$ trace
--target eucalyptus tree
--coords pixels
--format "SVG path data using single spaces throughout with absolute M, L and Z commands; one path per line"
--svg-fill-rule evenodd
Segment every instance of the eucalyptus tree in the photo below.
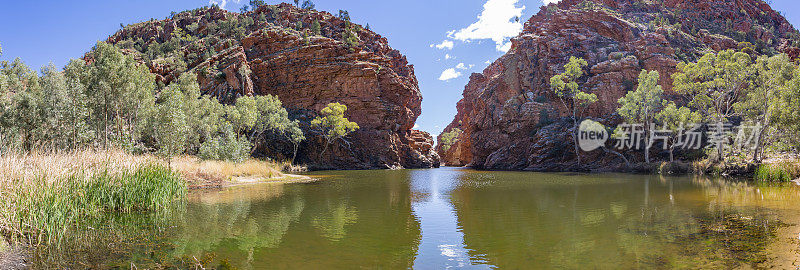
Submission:
M 693 126 L 693 125 L 701 123 L 702 119 L 701 115 L 696 112 L 691 111 L 688 107 L 679 107 L 673 102 L 669 102 L 664 108 L 655 115 L 656 121 L 662 125 L 667 130 L 672 131 L 668 138 L 670 162 L 674 162 L 674 150 L 681 145 L 680 141 L 685 139 L 684 134 L 676 131 L 682 131 Z
M 33 147 L 36 139 L 34 130 L 39 126 L 41 121 L 39 104 L 40 88 L 38 74 L 27 66 L 24 62 L 19 59 L 10 62 L 4 61 L 0 62 L 0 71 L 3 81 L 0 85 L 2 88 L 0 92 L 2 104 L 2 114 L 0 120 L 2 120 L 2 135 L 3 143 L 6 148 L 14 148 L 21 147 L 28 149 Z
M 652 71 L 642 70 L 639 76 L 637 89 L 628 93 L 623 97 L 618 100 L 620 106 L 617 110 L 618 114 L 629 124 L 636 124 L 643 125 L 645 148 L 644 146 L 645 162 L 650 163 L 649 154 L 652 142 L 652 131 L 651 127 L 658 112 L 664 107 L 663 94 L 663 88 L 658 84 L 659 74 L 657 71 Z
M 753 66 L 755 70 L 755 74 L 748 90 L 740 102 L 735 104 L 736 111 L 750 122 L 757 125 L 761 128 L 755 131 L 755 146 L 753 150 L 752 157 L 753 161 L 759 161 L 762 157 L 763 145 L 769 130 L 773 128 L 774 118 L 783 113 L 785 108 L 781 108 L 780 95 L 788 91 L 797 91 L 800 89 L 791 89 L 791 82 L 794 78 L 797 65 L 792 62 L 786 54 L 780 54 L 771 57 L 763 56 L 758 58 Z
M 732 117 L 740 115 L 735 108 L 737 103 L 746 95 L 755 71 L 751 57 L 746 53 L 727 50 L 716 53 L 711 52 L 706 54 L 695 63 L 681 63 L 677 66 L 678 71 L 673 75 L 673 90 L 688 98 L 688 105 L 703 115 L 706 121 L 715 124 L 724 124 Z M 722 147 L 717 147 L 716 161 L 722 161 L 723 151 Z
M 462 133 L 462 130 L 458 128 L 454 128 L 449 132 L 447 132 L 443 134 L 442 135 L 440 144 L 442 145 L 442 151 L 447 152 L 455 142 L 457 142 Z
M 550 84 L 552 89 L 564 107 L 571 115 L 570 117 L 573 122 L 573 130 L 572 135 L 574 143 L 574 149 L 578 164 L 582 162 L 579 154 L 578 137 L 578 129 L 579 119 L 582 115 L 585 108 L 598 100 L 596 94 L 583 92 L 579 88 L 578 80 L 584 75 L 584 69 L 588 64 L 583 58 L 571 57 L 569 61 L 564 67 L 565 71 L 550 78 Z
M 302 9 L 310 10 L 314 10 L 315 8 L 315 4 L 310 0 L 304 0 L 302 4 Z
M 136 141 L 141 134 L 143 120 L 152 111 L 155 98 L 155 77 L 146 66 L 137 62 L 132 56 L 123 54 L 114 46 L 103 42 L 99 42 L 88 55 L 89 61 L 84 65 L 72 65 L 67 68 L 75 68 L 67 74 L 75 74 L 77 79 L 83 84 L 96 134 L 102 141 L 104 147 L 108 147 L 111 139 L 121 143 L 131 143 Z
M 773 103 L 776 112 L 781 112 L 773 115 L 774 124 L 778 126 L 782 132 L 787 134 L 789 139 L 788 142 L 796 151 L 800 151 L 800 110 L 796 109 L 800 107 L 800 67 L 795 66 L 792 72 L 792 78 L 787 82 L 786 87 L 777 93 L 778 98 Z
M 745 95 L 751 79 L 755 72 L 751 58 L 748 54 L 731 50 L 727 50 L 716 53 L 707 53 L 695 63 L 678 63 L 677 71 L 673 76 L 673 90 L 689 98 L 689 106 L 695 109 L 706 118 L 705 120 L 712 122 L 723 122 L 736 115 L 735 104 Z
M 173 156 L 183 153 L 185 151 L 188 135 L 190 131 L 184 109 L 184 98 L 178 86 L 173 85 L 163 89 L 159 95 L 154 117 L 154 137 L 159 154 L 169 161 L 170 166 Z
M 311 121 L 311 126 L 324 138 L 326 142 L 322 152 L 321 151 L 320 156 L 323 156 L 330 144 L 337 140 L 341 139 L 360 128 L 357 123 L 349 121 L 344 115 L 347 110 L 347 106 L 339 103 L 330 103 L 321 111 L 321 115 Z
M 66 120 L 69 96 L 67 80 L 63 72 L 59 71 L 52 63 L 43 68 L 41 72 L 40 83 L 41 89 L 37 95 L 39 110 L 38 116 L 42 118 L 39 126 L 36 131 L 37 135 L 42 142 L 47 142 L 50 146 L 58 148 L 63 148 L 69 145 L 68 136 L 62 136 L 67 133 L 68 125 Z

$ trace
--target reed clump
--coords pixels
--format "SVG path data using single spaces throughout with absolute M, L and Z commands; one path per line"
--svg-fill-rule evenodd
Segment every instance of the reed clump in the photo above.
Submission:
M 66 153 L 33 152 L 22 154 L 7 154 L 0 158 L 0 230 L 6 238 L 16 241 L 22 240 L 33 245 L 48 243 L 59 240 L 65 233 L 80 226 L 86 221 L 101 219 L 106 215 L 139 211 L 145 212 L 165 209 L 186 196 L 186 184 L 180 177 L 155 157 L 130 155 L 120 151 L 77 151 Z
M 754 179 L 757 181 L 782 182 L 788 182 L 800 177 L 800 164 L 796 161 L 784 160 L 772 163 L 766 163 L 759 165 L 755 172 Z

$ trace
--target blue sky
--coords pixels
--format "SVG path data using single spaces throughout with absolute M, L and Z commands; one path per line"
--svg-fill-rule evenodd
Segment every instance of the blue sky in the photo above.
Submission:
M 482 71 L 488 64 L 503 54 L 508 38 L 521 29 L 521 24 L 538 11 L 544 0 L 417 0 L 395 1 L 365 0 L 316 0 L 317 9 L 335 13 L 340 9 L 348 10 L 353 21 L 362 24 L 370 23 L 371 29 L 388 38 L 391 46 L 401 51 L 415 67 L 423 97 L 423 113 L 417 121 L 418 128 L 436 135 L 451 121 L 456 112 L 455 106 L 471 73 Z M 180 11 L 209 5 L 209 0 L 134 0 L 112 1 L 105 0 L 67 1 L 44 0 L 40 1 L 4 1 L 0 16 L 0 43 L 3 49 L 2 61 L 19 57 L 36 69 L 51 62 L 61 67 L 71 58 L 81 57 L 97 40 L 104 40 L 119 29 L 119 23 L 129 24 L 154 18 L 163 19 L 173 11 Z M 800 0 L 773 0 L 773 8 L 782 12 L 795 25 L 800 25 Z M 225 0 L 225 8 L 236 11 L 245 1 Z M 516 16 L 520 17 L 520 23 L 513 22 Z M 266 0 L 271 5 L 280 1 Z M 224 0 L 212 0 L 222 5 Z

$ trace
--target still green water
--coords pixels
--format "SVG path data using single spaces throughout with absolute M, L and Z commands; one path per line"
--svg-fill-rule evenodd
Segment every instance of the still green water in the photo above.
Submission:
M 728 268 L 791 264 L 798 245 L 788 239 L 797 239 L 796 216 L 800 194 L 793 186 L 757 186 L 748 183 L 685 177 L 666 178 L 657 176 L 609 174 L 597 175 L 548 174 L 524 172 L 481 172 L 455 168 L 425 170 L 317 172 L 312 175 L 323 180 L 305 184 L 264 184 L 191 194 L 184 208 L 147 216 L 122 216 L 79 230 L 59 247 L 34 252 L 34 268 L 193 268 L 200 265 L 210 269 L 435 269 L 452 268 L 551 269 Z

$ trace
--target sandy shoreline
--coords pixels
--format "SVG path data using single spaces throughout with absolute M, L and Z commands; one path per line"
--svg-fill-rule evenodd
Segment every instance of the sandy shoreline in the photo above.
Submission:
M 294 183 L 308 183 L 318 181 L 319 179 L 303 175 L 289 174 L 284 174 L 280 177 L 267 178 L 250 176 L 246 177 L 233 177 L 232 179 L 225 181 L 206 181 L 198 183 L 190 183 L 187 188 L 191 191 L 197 190 L 221 189 L 225 188 L 243 186 L 267 183 L 285 184 Z

